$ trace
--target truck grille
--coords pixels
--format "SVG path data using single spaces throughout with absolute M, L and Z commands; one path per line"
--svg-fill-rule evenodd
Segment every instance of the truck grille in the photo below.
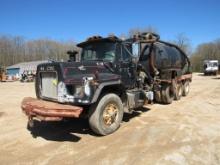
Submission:
M 57 73 L 55 72 L 42 72 L 41 75 L 41 95 L 44 97 L 48 98 L 57 99 Z

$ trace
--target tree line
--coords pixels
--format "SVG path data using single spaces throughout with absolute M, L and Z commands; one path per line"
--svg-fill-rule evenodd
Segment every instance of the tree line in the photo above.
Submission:
M 193 53 L 191 57 L 190 56 L 192 66 L 192 70 L 198 72 L 202 72 L 203 70 L 203 61 L 206 60 L 218 60 L 220 64 L 220 39 L 218 39 L 211 42 L 205 43 L 203 43 L 197 46 L 196 50 Z
M 1 35 L 0 38 L 0 66 L 9 66 L 17 63 L 24 62 L 42 60 L 56 60 L 58 61 L 63 60 L 67 60 L 68 57 L 66 53 L 69 49 L 70 50 L 76 49 L 76 44 L 72 41 L 64 41 L 66 42 L 57 41 L 50 39 L 45 39 L 27 40 L 24 37 L 20 36 L 15 36 Z
M 64 60 L 64 61 L 68 59 L 67 50 L 75 50 L 79 51 L 79 48 L 76 47 L 76 43 L 72 41 L 65 41 L 63 42 L 50 39 L 45 39 L 45 38 L 33 40 L 27 40 L 21 36 L 14 36 L 0 35 L 0 66 L 9 66 L 20 62 L 24 62 L 40 60 L 52 60 L 59 61 Z M 184 51 L 187 53 L 191 61 L 192 66 L 192 70 L 196 72 L 203 72 L 203 60 L 220 60 L 220 39 L 207 43 L 203 43 L 197 46 L 195 50 L 192 50 L 191 41 L 184 33 L 179 33 L 181 34 L 176 35 L 173 40 L 168 42 L 174 43 L 180 47 Z M 143 32 L 153 32 L 159 34 L 158 30 L 151 26 L 143 28 L 133 28 L 129 30 L 127 34 L 121 34 L 119 38 L 127 38 L 132 36 L 135 34 Z

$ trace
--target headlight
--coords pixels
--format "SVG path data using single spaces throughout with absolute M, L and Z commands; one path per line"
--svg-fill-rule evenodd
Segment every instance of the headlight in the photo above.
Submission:
M 93 79 L 93 77 L 85 77 L 83 78 L 84 80 L 84 92 L 86 96 L 90 96 L 91 94 L 91 82 Z

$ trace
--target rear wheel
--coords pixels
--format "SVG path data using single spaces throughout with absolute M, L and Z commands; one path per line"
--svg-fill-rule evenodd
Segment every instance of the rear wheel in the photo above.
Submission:
M 157 91 L 155 91 L 154 94 L 154 98 L 157 103 L 161 103 L 162 101 L 161 91 L 159 90 Z
M 173 103 L 172 102 L 174 98 L 174 94 L 173 89 L 171 84 L 164 84 L 162 87 L 162 92 L 161 90 L 162 98 L 162 103 L 167 104 Z
M 175 94 L 174 100 L 175 99 L 176 100 L 180 100 L 183 94 L 183 87 L 182 82 L 178 82 L 180 83 L 177 83 Z
M 119 127 L 123 117 L 123 105 L 121 99 L 115 94 L 106 94 L 108 95 L 104 95 L 100 100 L 97 105 L 95 105 L 90 109 L 92 112 L 90 116 L 89 117 L 89 123 L 92 130 L 96 133 L 102 135 L 107 135 L 112 133 L 116 131 Z
M 184 82 L 183 87 L 183 91 L 182 96 L 187 96 L 189 92 L 190 88 L 189 81 L 185 81 L 187 82 Z

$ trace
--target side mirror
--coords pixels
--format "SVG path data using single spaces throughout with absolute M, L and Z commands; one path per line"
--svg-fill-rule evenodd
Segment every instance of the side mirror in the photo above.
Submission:
M 137 42 L 136 42 L 132 44 L 132 52 L 133 56 L 138 57 L 140 52 L 140 44 Z

